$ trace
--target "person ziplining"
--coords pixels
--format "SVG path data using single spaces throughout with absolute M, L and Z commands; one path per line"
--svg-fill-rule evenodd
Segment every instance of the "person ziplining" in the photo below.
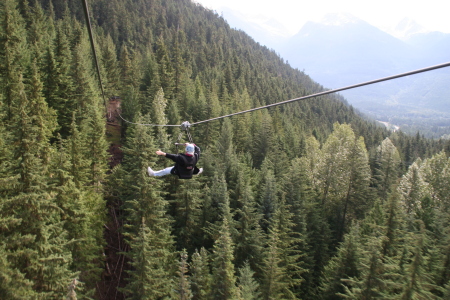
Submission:
M 163 176 L 171 174 L 176 175 L 181 179 L 191 179 L 193 175 L 198 175 L 203 172 L 203 168 L 197 168 L 196 165 L 200 157 L 200 148 L 196 145 L 192 143 L 185 143 L 185 153 L 175 154 L 166 153 L 160 150 L 156 151 L 157 155 L 163 156 L 174 161 L 176 165 L 163 169 L 164 170 L 155 171 L 148 167 L 148 176 Z

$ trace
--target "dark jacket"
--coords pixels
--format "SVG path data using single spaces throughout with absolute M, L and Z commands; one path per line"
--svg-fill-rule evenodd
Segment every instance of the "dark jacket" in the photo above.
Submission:
M 195 151 L 193 155 L 185 154 L 172 154 L 166 153 L 166 157 L 174 161 L 176 166 L 171 170 L 171 174 L 178 175 L 180 179 L 191 179 L 193 175 L 198 173 L 199 170 L 196 165 L 200 157 L 200 148 L 195 145 Z

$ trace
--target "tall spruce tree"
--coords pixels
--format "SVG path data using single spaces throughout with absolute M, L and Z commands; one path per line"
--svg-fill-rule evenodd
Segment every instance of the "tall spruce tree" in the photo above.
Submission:
M 195 300 L 207 300 L 211 292 L 211 283 L 212 278 L 210 273 L 209 260 L 208 253 L 206 249 L 202 247 L 200 251 L 196 249 L 192 256 L 192 261 L 190 265 L 191 278 L 191 287 L 193 296 L 192 299 Z
M 260 299 L 259 285 L 258 283 L 253 277 L 255 273 L 251 270 L 249 263 L 245 263 L 242 268 L 239 269 L 240 273 L 239 274 L 239 283 L 238 285 L 241 299 L 249 300 L 253 300 Z
M 386 138 L 377 148 L 376 152 L 375 167 L 375 171 L 374 178 L 378 193 L 382 200 L 387 200 L 388 195 L 391 190 L 392 186 L 397 179 L 399 174 L 400 160 L 400 156 L 398 150 L 389 138 Z
M 358 249 L 360 241 L 359 225 L 355 225 L 349 233 L 345 235 L 344 241 L 340 245 L 336 255 L 330 260 L 325 268 L 321 286 L 321 299 L 342 299 L 342 297 L 338 295 L 343 293 L 345 284 L 342 280 L 359 276 L 359 266 L 361 257 L 361 253 Z
M 147 166 L 151 165 L 154 158 L 153 152 L 155 145 L 151 132 L 151 128 L 144 126 L 132 127 L 127 145 L 124 149 L 124 165 L 126 172 L 124 180 L 124 186 L 129 188 L 121 192 L 127 214 L 127 223 L 124 228 L 128 243 L 131 249 L 127 254 L 131 260 L 132 269 L 128 271 L 130 277 L 129 282 L 123 291 L 133 299 L 154 298 L 168 297 L 172 292 L 174 282 L 175 270 L 173 248 L 173 240 L 171 236 L 171 223 L 166 215 L 167 211 L 167 201 L 161 197 L 161 182 L 154 178 L 149 178 L 147 172 Z M 145 122 L 149 123 L 149 116 L 138 119 L 140 123 Z
M 201 226 L 202 204 L 205 196 L 202 192 L 202 184 L 195 178 L 184 182 L 177 180 L 178 186 L 176 191 L 173 195 L 171 202 L 174 220 L 174 234 L 176 237 L 177 245 L 177 249 L 185 249 L 189 252 L 192 252 L 202 246 L 203 235 Z
M 264 272 L 263 283 L 261 287 L 263 299 L 298 299 L 300 296 L 299 286 L 303 280 L 301 275 L 304 271 L 301 266 L 300 256 L 302 255 L 297 248 L 299 236 L 293 231 L 292 214 L 289 210 L 290 208 L 284 201 L 280 201 L 277 206 L 274 216 L 269 227 L 268 240 L 268 248 L 265 255 L 263 272 Z
M 405 207 L 408 214 L 417 214 L 421 208 L 421 203 L 423 199 L 429 195 L 429 189 L 428 184 L 424 181 L 421 170 L 420 171 L 421 160 L 419 159 L 410 166 L 407 173 L 403 177 L 399 184 L 398 188 L 402 197 L 402 202 Z
M 29 54 L 28 46 L 26 42 L 25 22 L 19 11 L 18 5 L 18 1 L 14 0 L 7 0 L 1 2 L 0 11 L 0 69 L 1 73 L 0 80 L 1 91 L 4 96 L 4 101 L 6 112 L 5 118 L 11 121 L 13 114 L 14 99 L 18 99 L 20 91 L 21 77 L 25 72 L 29 62 L 28 52 Z
M 256 203 L 250 183 L 250 178 L 241 172 L 239 175 L 239 190 L 238 203 L 239 207 L 236 212 L 237 218 L 236 228 L 238 232 L 236 237 L 235 260 L 235 266 L 242 267 L 247 263 L 254 271 L 260 271 L 262 260 L 262 255 L 265 237 L 263 232 L 259 223 L 262 216 L 258 211 L 257 203 Z
M 224 300 L 238 299 L 238 290 L 236 286 L 236 279 L 233 261 L 233 249 L 234 247 L 230 232 L 228 217 L 223 216 L 223 221 L 219 233 L 219 237 L 215 242 L 213 250 L 212 267 L 213 271 L 212 272 L 211 299 Z
M 59 21 L 56 28 L 56 36 L 54 40 L 54 46 L 49 45 L 46 56 L 44 69 L 46 74 L 44 84 L 44 94 L 50 106 L 57 111 L 58 118 L 59 132 L 63 137 L 67 137 L 69 133 L 72 116 L 73 111 L 76 109 L 76 96 L 74 88 L 74 83 L 72 80 L 71 73 L 72 53 L 70 49 L 69 41 L 67 35 L 63 29 L 63 24 Z
M 403 288 L 399 299 L 405 300 L 416 299 L 437 299 L 441 298 L 431 292 L 436 289 L 436 285 L 433 282 L 431 274 L 427 271 L 426 263 L 427 258 L 424 254 L 424 251 L 427 247 L 427 236 L 425 231 L 425 227 L 422 221 L 418 221 L 418 231 L 413 238 L 414 245 L 413 243 L 411 254 L 410 263 L 405 272 Z
M 68 245 L 67 232 L 63 227 L 63 222 L 59 214 L 59 210 L 54 195 L 49 190 L 49 155 L 44 155 L 44 151 L 52 151 L 48 145 L 50 137 L 55 129 L 55 118 L 51 114 L 41 94 L 42 86 L 36 64 L 32 65 L 32 78 L 28 92 L 23 84 L 19 81 L 19 98 L 12 98 L 14 105 L 12 125 L 9 129 L 14 135 L 12 153 L 15 163 L 13 171 L 17 181 L 7 193 L 7 198 L 11 200 L 6 202 L 5 212 L 17 218 L 3 233 L 2 239 L 8 247 L 9 254 L 8 259 L 12 268 L 18 271 L 31 281 L 31 287 L 38 297 L 61 297 L 65 292 L 67 283 L 77 275 L 69 269 L 72 258 Z
M 177 273 L 179 277 L 178 286 L 177 291 L 176 289 L 177 297 L 178 299 L 183 300 L 188 300 L 192 298 L 192 295 L 189 282 L 187 273 L 188 273 L 189 266 L 187 262 L 188 257 L 187 253 L 184 249 L 180 255 L 180 260 L 178 269 Z

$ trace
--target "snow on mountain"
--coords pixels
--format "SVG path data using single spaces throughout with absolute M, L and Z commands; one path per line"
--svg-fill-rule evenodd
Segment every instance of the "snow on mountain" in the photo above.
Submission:
M 263 45 L 273 48 L 288 39 L 292 34 L 279 22 L 272 18 L 255 14 L 244 14 L 238 11 L 226 7 L 222 9 L 222 14 L 230 26 L 244 31 L 258 42 Z
M 327 13 L 319 23 L 324 25 L 331 26 L 340 26 L 348 24 L 355 24 L 361 21 L 359 19 L 352 15 L 348 13 L 341 12 L 341 13 Z
M 410 38 L 412 36 L 416 34 L 420 34 L 429 33 L 430 31 L 415 21 L 409 18 L 405 18 L 399 22 L 396 26 L 392 28 L 386 29 L 386 32 L 402 40 L 406 40 Z

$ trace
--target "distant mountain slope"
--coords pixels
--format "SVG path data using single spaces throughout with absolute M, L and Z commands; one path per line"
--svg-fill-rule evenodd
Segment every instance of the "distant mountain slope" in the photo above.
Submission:
M 404 53 L 412 53 L 411 47 L 405 43 L 363 21 L 349 15 L 329 15 L 321 23 L 307 22 L 301 31 L 289 40 L 280 51 L 281 55 L 287 58 L 293 66 L 303 69 L 317 81 L 327 87 L 335 88 L 360 82 L 391 74 L 395 70 L 408 62 Z
M 387 33 L 349 14 L 329 14 L 320 22 L 307 22 L 295 36 L 279 41 L 270 36 L 262 37 L 262 42 L 275 50 L 294 67 L 302 70 L 326 88 L 338 88 L 434 65 L 450 61 L 450 34 L 429 31 L 410 19 L 405 19 L 395 28 Z M 450 133 L 450 100 L 450 68 L 435 71 L 346 91 L 342 93 L 349 102 L 360 110 L 375 118 L 398 123 L 402 127 L 420 124 L 418 128 L 426 132 L 434 125 L 449 127 Z M 250 34 L 257 40 L 263 34 L 254 32 Z M 244 24 L 240 23 L 237 27 L 247 30 Z

